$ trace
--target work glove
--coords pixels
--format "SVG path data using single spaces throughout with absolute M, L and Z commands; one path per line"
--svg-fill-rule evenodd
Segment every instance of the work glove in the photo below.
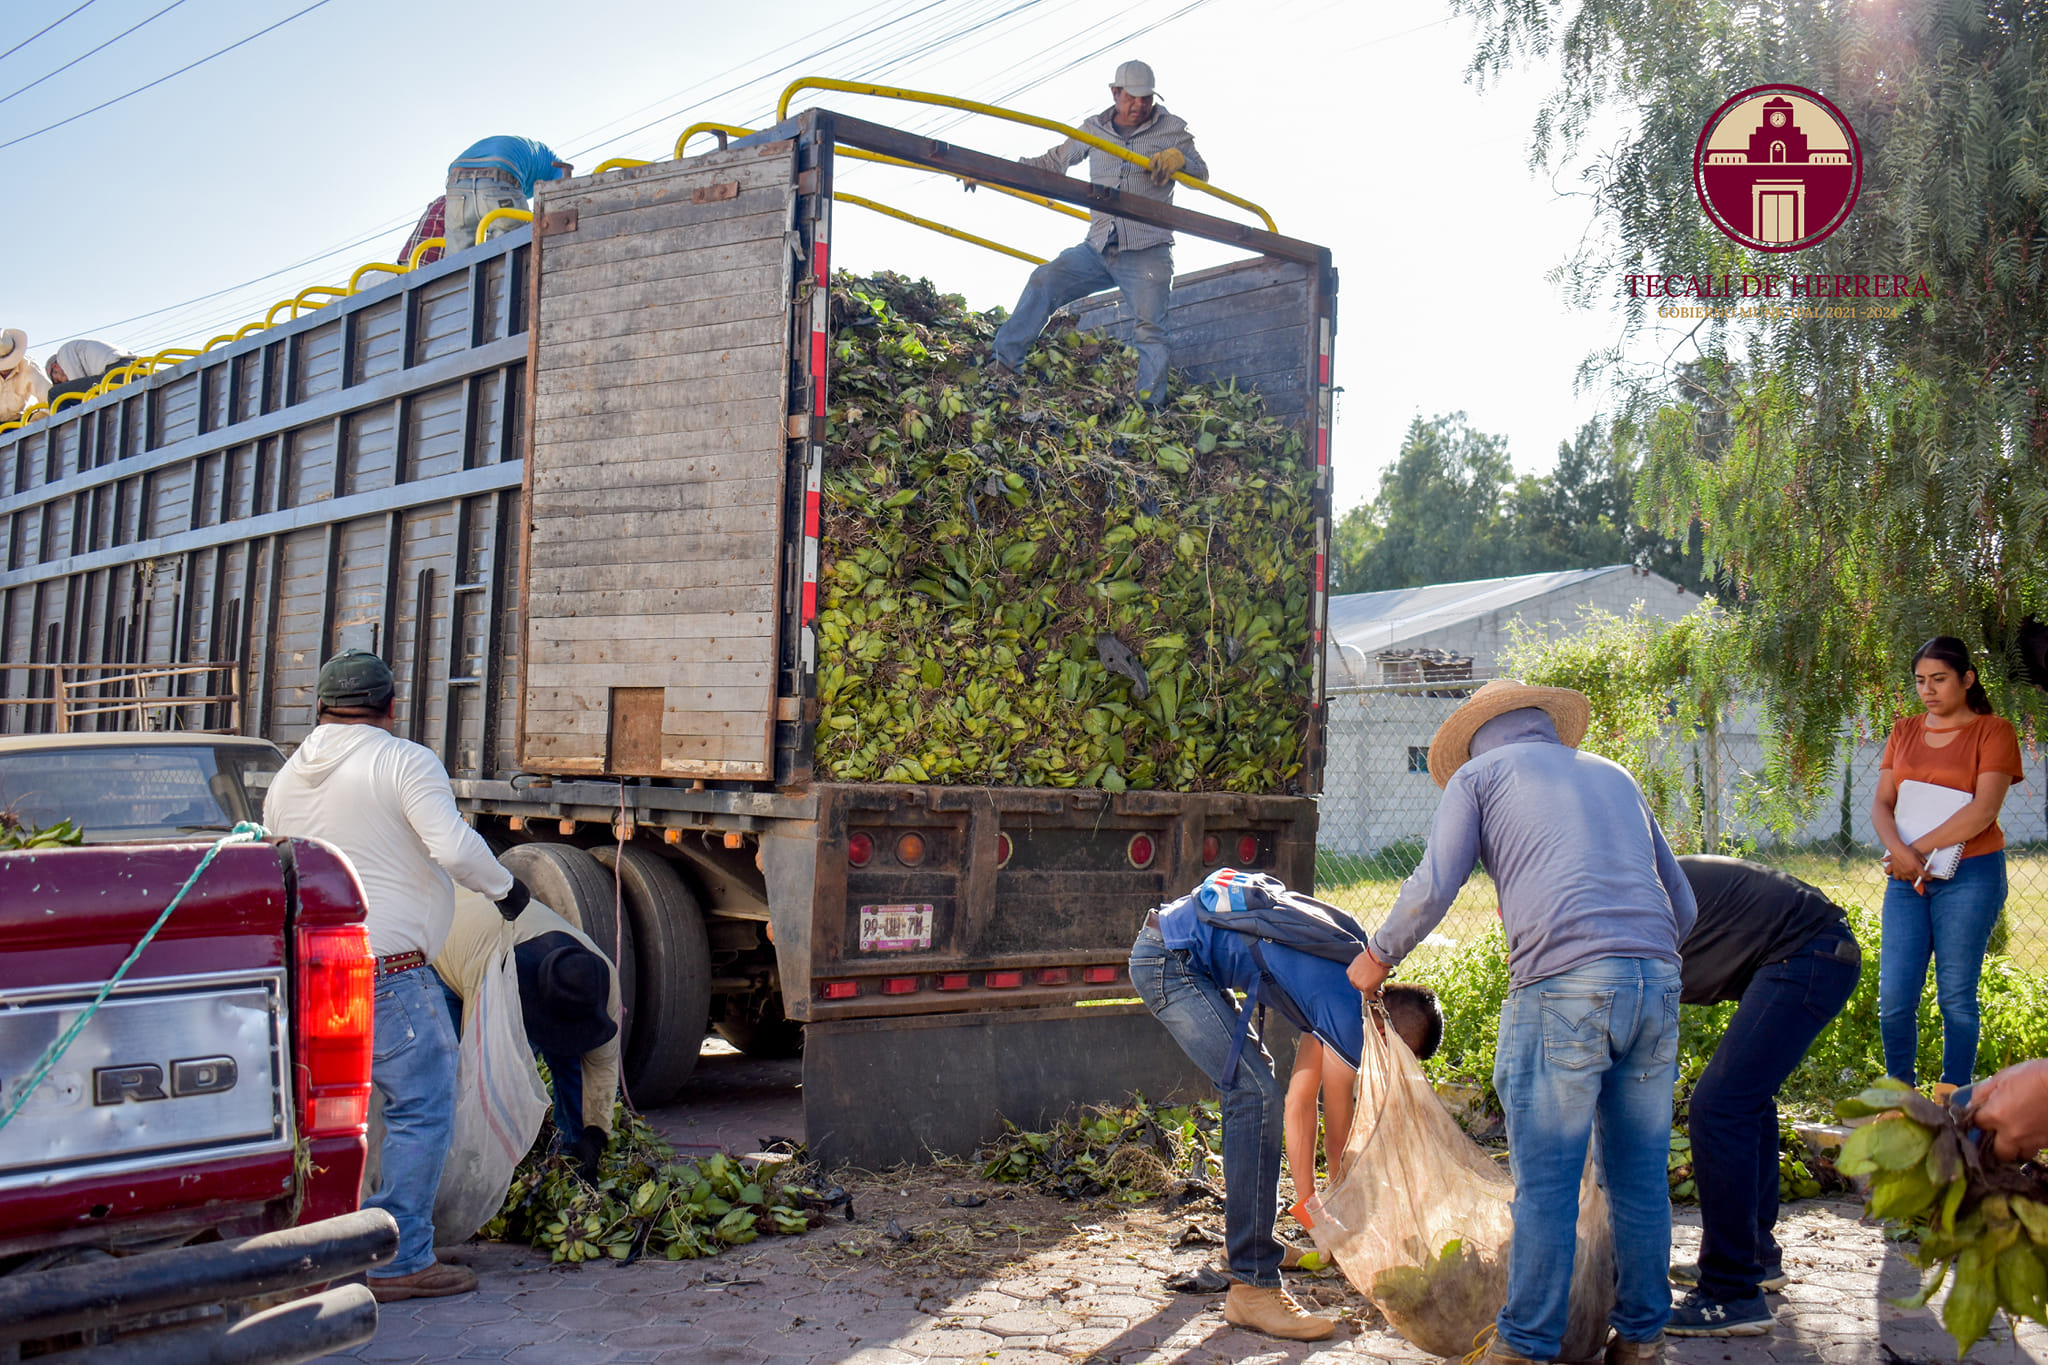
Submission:
M 579 1138 L 565 1149 L 565 1153 L 574 1161 L 583 1179 L 594 1185 L 598 1182 L 603 1157 L 606 1150 L 609 1135 L 600 1129 L 587 1125 Z
M 1168 148 L 1150 157 L 1150 177 L 1153 184 L 1162 187 L 1169 183 L 1175 174 L 1181 171 L 1186 163 L 1185 155 L 1176 148 Z
M 515 921 L 527 906 L 531 898 L 530 888 L 515 875 L 512 886 L 506 895 L 495 902 L 503 920 L 508 922 Z

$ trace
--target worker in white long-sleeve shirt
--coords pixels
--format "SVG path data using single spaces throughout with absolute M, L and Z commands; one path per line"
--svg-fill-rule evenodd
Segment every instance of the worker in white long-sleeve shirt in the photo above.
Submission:
M 433 1206 L 450 1140 L 457 1072 L 457 1041 L 432 962 L 447 939 L 454 913 L 454 882 L 490 898 L 507 921 L 516 919 L 530 897 L 526 886 L 502 866 L 456 808 L 446 772 L 431 750 L 395 736 L 395 688 L 390 668 L 373 654 L 350 649 L 323 664 L 317 680 L 319 722 L 271 782 L 263 818 L 274 833 L 323 839 L 347 855 L 364 889 L 370 950 L 376 960 L 373 1084 L 382 1097 L 384 1126 L 378 1187 L 365 1205 L 387 1209 L 399 1226 L 397 1258 L 367 1282 L 378 1302 L 459 1294 L 477 1287 L 474 1272 L 435 1260 Z

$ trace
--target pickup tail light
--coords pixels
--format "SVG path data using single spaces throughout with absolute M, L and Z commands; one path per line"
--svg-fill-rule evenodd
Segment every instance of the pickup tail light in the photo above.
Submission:
M 374 1015 L 374 969 L 364 925 L 354 924 L 302 926 L 297 929 L 298 1007 L 296 1013 L 297 1087 L 303 1137 L 343 1136 L 363 1131 L 367 1121 L 371 1081 Z

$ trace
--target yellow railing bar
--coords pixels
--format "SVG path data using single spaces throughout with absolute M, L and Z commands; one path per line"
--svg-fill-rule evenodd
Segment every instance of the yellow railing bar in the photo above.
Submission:
M 360 267 L 352 273 L 347 289 L 350 294 L 360 291 L 362 278 L 367 274 L 374 271 L 382 272 L 395 277 L 407 273 L 407 267 L 393 263 L 379 262 L 370 262 Z
M 1087 222 L 1090 216 L 1087 212 L 1034 193 L 988 184 L 987 188 Z M 840 145 L 835 147 L 835 156 L 924 171 L 934 169 L 905 159 Z M 756 131 L 735 125 L 712 123 L 698 123 L 685 130 L 676 145 L 676 158 L 682 159 L 687 141 L 700 132 L 722 133 L 733 136 L 750 136 Z M 966 177 L 954 177 L 964 182 Z
M 826 90 L 937 105 L 998 118 L 1056 132 L 1137 165 L 1150 168 L 1150 159 L 1108 140 L 1055 121 L 993 105 L 930 92 L 819 77 L 803 77 L 787 86 L 778 104 L 777 119 L 786 119 L 793 96 L 803 89 Z M 1270 232 L 1279 233 L 1274 220 L 1262 207 L 1185 173 L 1176 173 L 1173 179 L 1257 215 Z
M 943 224 L 922 218 L 859 196 L 843 193 L 834 193 L 834 201 L 848 203 L 967 242 L 1037 265 L 1044 265 L 1047 259 Z
M 418 243 L 410 255 L 406 267 L 408 272 L 419 269 L 423 255 L 429 250 L 439 248 L 446 254 L 447 244 L 445 237 L 429 237 Z
M 595 169 L 594 174 L 602 174 L 617 169 L 632 168 L 652 164 L 646 160 L 631 158 L 614 158 L 598 165 Z
M 294 300 L 294 318 L 300 308 L 310 311 L 323 307 L 334 299 L 348 297 L 353 291 L 347 287 L 316 285 L 304 289 Z M 308 297 L 315 294 L 328 296 L 323 299 L 315 301 Z
M 482 245 L 486 240 L 487 231 L 493 223 L 501 219 L 531 224 L 534 215 L 528 210 L 505 207 L 498 207 L 487 212 L 478 223 L 474 241 L 474 245 Z
M 296 317 L 296 306 L 297 300 L 293 298 L 287 298 L 276 303 L 267 311 L 263 320 L 266 327 L 275 325 L 279 312 L 286 310 L 293 310 L 292 315 Z
M 58 396 L 49 403 L 49 410 L 52 415 L 66 404 L 86 401 L 92 394 L 87 391 L 71 391 Z

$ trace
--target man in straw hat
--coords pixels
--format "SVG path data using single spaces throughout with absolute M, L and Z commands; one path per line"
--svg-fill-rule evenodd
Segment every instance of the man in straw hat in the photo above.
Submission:
M 1693 893 L 1635 781 L 1618 764 L 1576 751 L 1588 726 L 1589 701 L 1578 691 L 1499 680 L 1486 684 L 1444 721 L 1431 742 L 1428 770 L 1444 792 L 1422 863 L 1404 884 L 1386 919 L 1349 969 L 1350 980 L 1369 996 L 1441 919 L 1480 859 L 1495 881 L 1509 949 L 1510 990 L 1499 1028 L 1494 1083 L 1505 1110 L 1516 1191 L 1507 1298 L 1488 1357 L 1509 1362 L 1555 1360 L 1567 1323 L 1581 1177 L 1596 1122 L 1610 1206 L 1619 1286 L 1606 1365 L 1651 1365 L 1659 1360 L 1672 1298 L 1665 1280 L 1671 1239 L 1667 1167 L 1676 1067 L 1681 944 L 1697 915 Z
M 30 406 L 47 401 L 50 387 L 49 380 L 28 354 L 28 340 L 23 330 L 10 328 L 0 332 L 0 422 L 15 421 Z

